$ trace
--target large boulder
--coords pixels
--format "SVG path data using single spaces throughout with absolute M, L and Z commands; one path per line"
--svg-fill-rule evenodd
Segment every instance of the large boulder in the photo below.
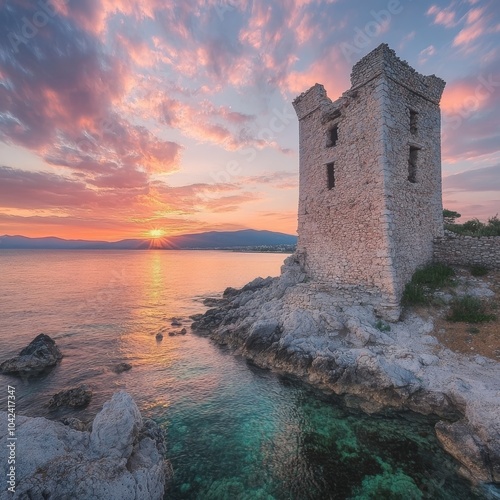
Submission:
M 15 470 L 15 495 L 5 490 L 0 493 L 0 498 L 93 498 L 120 499 L 129 498 L 158 500 L 163 498 L 166 484 L 172 474 L 169 462 L 164 459 L 164 445 L 161 431 L 153 421 L 144 421 L 133 399 L 124 390 L 114 394 L 94 420 L 91 432 L 79 431 L 61 423 L 45 419 L 17 416 L 15 433 L 17 438 L 15 446 L 16 457 Z M 1 412 L 0 447 L 5 450 L 9 444 L 7 432 L 7 412 Z M 7 477 L 9 466 L 6 459 L 0 462 L 0 475 Z
M 51 367 L 55 366 L 62 357 L 62 355 L 54 340 L 47 335 L 43 334 L 39 334 L 29 345 L 21 350 L 18 356 L 5 361 L 0 366 L 0 372 L 10 374 L 22 376 L 33 376 L 38 374 Z

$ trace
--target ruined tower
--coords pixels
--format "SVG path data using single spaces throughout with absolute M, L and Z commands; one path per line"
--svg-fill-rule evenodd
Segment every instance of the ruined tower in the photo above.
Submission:
M 443 235 L 441 185 L 440 120 L 439 102 L 446 82 L 435 76 L 422 76 L 398 57 L 386 44 L 382 44 L 358 62 L 352 69 L 351 78 L 352 87 L 334 102 L 329 99 L 323 86 L 317 84 L 296 98 L 293 104 L 299 119 L 300 153 L 300 174 L 297 254 L 307 275 L 311 280 L 334 288 L 341 304 L 371 303 L 384 318 L 391 320 L 399 319 L 401 294 L 416 268 L 432 260 L 434 238 Z

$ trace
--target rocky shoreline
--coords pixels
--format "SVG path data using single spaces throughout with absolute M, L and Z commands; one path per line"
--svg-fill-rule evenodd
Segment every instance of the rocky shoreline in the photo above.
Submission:
M 139 498 L 161 500 L 172 474 L 171 464 L 164 459 L 165 449 L 162 432 L 154 421 L 143 419 L 135 402 L 127 392 L 119 391 L 106 403 L 88 427 L 75 418 L 67 420 L 68 425 L 39 417 L 15 416 L 15 457 L 14 490 L 0 492 L 0 498 L 103 498 L 110 499 Z M 14 442 L 8 439 L 7 412 L 0 412 L 1 427 L 0 434 L 0 445 L 3 450 Z M 10 464 L 5 460 L 0 463 L 0 475 L 8 478 Z
M 459 461 L 461 474 L 483 489 L 490 498 L 496 498 L 500 479 L 500 363 L 484 357 L 459 355 L 443 347 L 431 333 L 433 329 L 432 318 L 426 319 L 410 312 L 398 323 L 384 324 L 369 305 L 349 307 L 334 306 L 336 290 L 328 286 L 308 281 L 294 255 L 286 258 L 280 278 L 258 278 L 239 290 L 228 288 L 215 307 L 194 318 L 193 330 L 231 348 L 261 366 L 295 375 L 318 387 L 343 396 L 347 405 L 372 413 L 388 410 L 409 410 L 426 415 L 437 415 L 440 419 L 435 428 L 437 436 L 445 449 Z

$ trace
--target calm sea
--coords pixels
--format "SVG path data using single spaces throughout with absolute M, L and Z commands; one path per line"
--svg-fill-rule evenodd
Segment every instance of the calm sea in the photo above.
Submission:
M 204 251 L 0 251 L 0 323 L 1 361 L 14 355 L 41 332 L 54 338 L 64 355 L 62 362 L 46 376 L 37 380 L 24 380 L 0 375 L 0 406 L 6 408 L 7 384 L 16 385 L 18 413 L 55 419 L 70 415 L 89 420 L 117 389 L 126 389 L 135 399 L 143 414 L 158 421 L 168 435 L 168 456 L 175 468 L 175 480 L 166 497 L 177 499 L 254 499 L 435 498 L 465 499 L 474 498 L 469 486 L 456 475 L 456 464 L 444 454 L 434 437 L 432 423 L 410 414 L 393 417 L 370 417 L 348 411 L 338 402 L 298 382 L 261 369 L 191 333 L 189 316 L 204 311 L 203 298 L 218 296 L 227 286 L 240 287 L 257 276 L 277 276 L 285 255 Z M 83 383 L 90 385 L 94 393 L 90 406 L 82 411 L 49 411 L 46 403 L 54 393 Z M 172 316 L 179 318 L 189 331 L 185 336 L 168 336 Z M 118 375 L 112 368 L 123 361 L 134 368 Z M 154 336 L 167 327 L 161 343 Z

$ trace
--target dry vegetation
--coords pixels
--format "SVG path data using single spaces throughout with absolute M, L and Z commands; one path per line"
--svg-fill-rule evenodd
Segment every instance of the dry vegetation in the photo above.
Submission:
M 432 334 L 445 346 L 453 351 L 468 354 L 477 354 L 500 361 L 500 270 L 490 271 L 484 276 L 472 276 L 471 269 L 463 268 L 454 268 L 455 274 L 453 278 L 442 287 L 432 290 L 432 297 L 427 304 L 420 304 L 412 306 L 417 313 L 426 316 L 431 315 L 434 319 L 434 330 Z M 494 318 L 487 321 L 471 322 L 455 322 L 449 320 L 451 306 L 443 298 L 460 295 L 467 293 L 467 289 L 476 289 L 485 285 L 496 295 L 489 297 L 481 297 L 480 300 L 484 308 L 483 314 Z

